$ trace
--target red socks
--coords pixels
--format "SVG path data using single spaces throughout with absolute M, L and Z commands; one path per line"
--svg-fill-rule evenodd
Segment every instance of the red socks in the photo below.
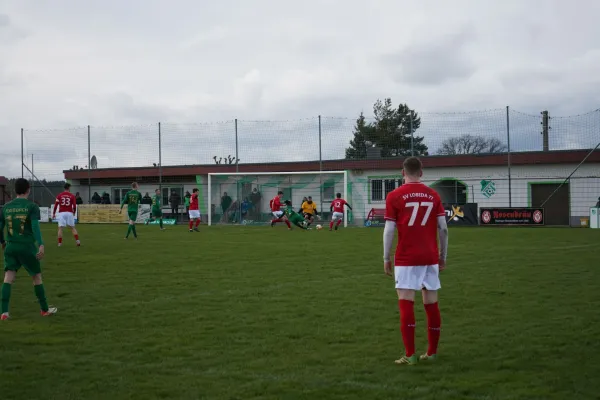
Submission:
M 330 230 L 333 229 L 334 221 L 333 220 L 331 221 L 329 227 L 330 225 Z
M 197 228 L 198 227 L 200 223 L 200 219 L 196 219 L 195 227 Z
M 339 227 L 342 221 L 340 218 L 337 222 L 336 226 Z
M 74 236 L 75 240 L 78 241 L 79 239 L 79 235 L 77 234 L 75 235 Z
M 291 229 L 291 225 L 289 221 L 290 220 L 285 220 L 285 222 L 289 229 L 290 227 Z
M 189 228 L 190 230 L 194 227 L 193 226 L 194 221 L 192 220 L 190 220 L 189 223 Z
M 58 243 L 61 244 L 62 244 L 62 237 L 58 238 Z
M 278 219 L 274 219 L 270 222 L 274 223 L 277 223 L 282 222 L 282 219 L 280 218 L 276 218 Z
M 414 306 L 414 302 L 409 300 L 398 300 L 398 304 L 400 312 L 400 328 L 402 335 L 403 342 L 406 350 L 406 356 L 409 357 L 415 354 L 415 323 Z
M 441 317 L 438 304 L 437 302 L 432 304 L 425 304 L 425 310 L 427 315 L 428 329 L 428 342 L 429 344 L 427 352 L 428 355 L 432 355 L 437 354 L 437 349 L 439 341 L 441 330 Z

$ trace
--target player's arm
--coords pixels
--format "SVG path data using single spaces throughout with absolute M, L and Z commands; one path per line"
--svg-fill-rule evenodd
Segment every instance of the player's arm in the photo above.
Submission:
M 437 219 L 438 231 L 440 246 L 440 252 L 439 256 L 440 260 L 440 270 L 444 270 L 447 255 L 448 243 L 448 230 L 445 211 L 444 207 L 441 200 L 438 195 L 437 202 Z
M 2 247 L 2 249 L 4 249 L 6 245 L 4 237 L 4 231 L 5 221 L 3 213 L 0 210 L 0 244 Z
M 55 216 L 56 215 L 56 211 L 60 203 L 60 202 L 59 198 L 56 198 L 53 210 L 53 214 L 51 215 Z
M 385 218 L 385 223 L 383 237 L 383 248 L 384 270 L 385 273 L 391 276 L 393 275 L 392 269 L 391 258 L 390 254 L 395 234 L 396 226 L 396 221 L 397 211 L 395 205 L 394 196 L 388 195 L 386 199 L 386 206 L 384 218 Z
M 440 245 L 440 252 L 439 256 L 441 261 L 445 263 L 447 255 L 448 245 L 448 229 L 445 215 L 439 216 L 437 218 L 438 232 Z
M 349 203 L 345 202 L 345 206 L 347 206 L 351 211 L 352 209 L 352 208 Z
M 41 232 L 40 225 L 40 218 L 41 220 L 40 210 L 38 206 L 34 206 L 31 210 L 29 215 L 31 223 L 33 235 L 35 240 L 39 247 L 37 257 L 38 259 L 42 259 L 44 255 L 44 244 Z
M 128 196 L 129 198 L 128 194 L 126 194 L 121 201 L 120 209 L 120 213 L 121 212 L 125 204 L 128 203 Z

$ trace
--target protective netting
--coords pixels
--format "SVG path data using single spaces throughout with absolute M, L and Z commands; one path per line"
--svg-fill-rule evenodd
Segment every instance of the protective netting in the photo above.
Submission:
M 274 198 L 280 190 L 283 194 L 282 202 L 290 199 L 295 210 L 299 211 L 303 201 L 311 197 L 317 207 L 317 211 L 322 219 L 326 220 L 330 218 L 330 206 L 337 193 L 346 194 L 344 187 L 344 173 L 303 173 L 301 174 L 267 174 L 263 175 L 253 174 L 210 175 L 210 185 L 206 181 L 206 203 L 210 205 L 211 219 L 211 224 L 225 224 L 230 223 L 247 225 L 268 223 L 273 218 L 270 208 L 270 200 Z

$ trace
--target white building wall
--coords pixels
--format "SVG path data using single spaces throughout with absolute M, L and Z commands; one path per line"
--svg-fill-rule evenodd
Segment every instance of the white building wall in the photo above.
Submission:
M 481 207 L 509 207 L 509 184 L 507 167 L 483 167 L 457 167 L 431 168 L 424 171 L 423 181 L 430 185 L 441 179 L 450 178 L 460 180 L 468 186 L 468 202 L 476 203 Z M 566 164 L 562 165 L 528 165 L 512 166 L 511 171 L 511 179 L 510 190 L 513 207 L 525 207 L 530 206 L 530 183 L 551 182 L 563 182 L 575 169 L 577 164 Z M 571 178 L 570 182 L 571 210 L 571 216 L 577 219 L 581 216 L 588 216 L 589 208 L 595 204 L 600 196 L 600 164 L 584 164 Z M 352 182 L 352 195 L 350 200 L 353 204 L 355 219 L 364 219 L 369 211 L 373 208 L 385 208 L 385 201 L 370 201 L 371 186 L 368 180 L 389 177 L 401 177 L 401 170 L 366 170 L 359 173 L 352 171 L 348 179 Z M 482 189 L 482 180 L 492 181 L 494 189 L 492 194 L 488 197 Z
M 423 179 L 428 186 L 443 178 L 458 179 L 468 186 L 468 202 L 476 203 L 481 207 L 509 207 L 509 184 L 507 167 L 450 167 L 425 169 Z M 511 195 L 513 207 L 526 207 L 530 205 L 530 183 L 549 182 L 562 182 L 578 166 L 572 163 L 563 165 L 539 165 L 513 166 L 511 170 Z M 371 190 L 370 179 L 390 177 L 401 178 L 401 170 L 377 170 L 349 171 L 348 178 L 351 184 L 349 200 L 353 208 L 353 221 L 360 224 L 372 208 L 385 208 L 384 201 L 371 201 Z M 571 216 L 575 218 L 588 215 L 589 208 L 595 204 L 600 196 L 600 164 L 583 164 L 570 180 Z M 321 205 L 318 174 L 292 176 L 291 181 L 281 185 L 295 187 L 292 191 L 292 201 L 295 207 L 300 205 L 302 197 L 311 195 L 317 204 Z M 269 212 L 268 204 L 280 188 L 271 174 L 255 182 L 262 194 L 261 212 Z M 226 190 L 235 201 L 237 189 L 237 181 L 233 178 L 219 184 L 213 183 L 211 201 L 215 205 L 216 211 L 220 215 L 220 198 Z M 208 176 L 203 175 L 197 184 L 192 178 L 187 182 L 174 184 L 164 183 L 163 187 L 183 187 L 184 191 L 192 191 L 195 187 L 200 187 L 205 210 L 209 208 L 208 189 Z M 92 186 L 91 193 L 97 192 L 101 195 L 105 190 L 109 193 L 113 202 L 113 188 L 124 187 L 128 185 Z M 73 181 L 73 192 L 79 191 L 85 203 L 88 203 L 88 189 L 86 185 L 80 185 L 78 181 Z M 487 197 L 482 190 L 482 180 L 492 181 L 494 190 Z M 147 192 L 152 195 L 157 184 L 140 184 L 140 190 L 143 195 Z M 334 192 L 344 192 L 342 174 L 335 178 Z M 323 208 L 328 210 L 330 199 L 323 199 Z M 312 179 L 314 184 L 306 183 Z

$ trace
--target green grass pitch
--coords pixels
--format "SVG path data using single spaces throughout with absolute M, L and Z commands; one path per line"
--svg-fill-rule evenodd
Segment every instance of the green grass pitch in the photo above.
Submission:
M 43 226 L 47 249 L 43 272 L 49 301 L 60 309 L 58 316 L 41 319 L 28 276 L 21 270 L 14 286 L 10 321 L 0 323 L 0 399 L 345 399 L 597 399 L 600 395 L 600 232 L 587 229 L 451 228 L 448 270 L 442 273 L 441 307 L 443 326 L 438 363 L 408 367 L 397 366 L 392 362 L 402 354 L 397 303 L 392 279 L 383 275 L 381 229 L 343 229 L 337 232 L 288 230 L 283 227 L 201 227 L 201 233 L 188 233 L 186 226 L 171 227 L 161 233 L 156 226 L 138 226 L 139 240 L 123 240 L 127 226 L 79 226 L 83 247 L 77 248 L 68 234 L 61 249 L 55 246 L 55 226 Z M 416 302 L 418 350 L 426 349 L 425 316 L 420 299 Z

